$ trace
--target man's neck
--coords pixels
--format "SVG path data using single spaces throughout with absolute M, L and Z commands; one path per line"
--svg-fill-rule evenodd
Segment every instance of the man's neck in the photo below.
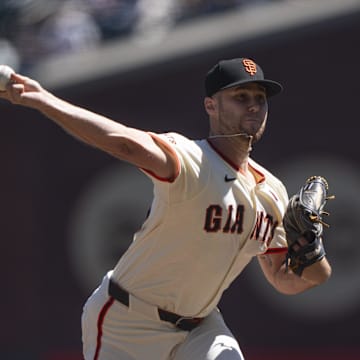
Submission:
M 228 159 L 245 174 L 248 172 L 248 161 L 250 153 L 252 148 L 251 146 L 252 138 L 243 136 L 229 137 L 218 136 L 214 135 L 209 137 L 209 140 L 213 147 L 226 158 Z

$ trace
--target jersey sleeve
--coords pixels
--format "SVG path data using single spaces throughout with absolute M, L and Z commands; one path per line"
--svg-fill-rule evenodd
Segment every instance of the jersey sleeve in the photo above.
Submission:
M 171 156 L 175 159 L 177 165 L 176 176 L 172 179 L 162 179 L 155 174 L 147 170 L 142 169 L 151 179 L 155 186 L 155 191 L 160 190 L 171 189 L 171 192 L 167 190 L 167 201 L 172 202 L 177 202 L 194 197 L 200 191 L 208 178 L 209 172 L 208 164 L 203 155 L 201 148 L 196 141 L 187 138 L 179 134 L 175 133 L 156 134 L 150 133 L 154 140 Z
M 176 166 L 175 173 L 173 178 L 163 178 L 158 175 L 154 172 L 148 169 L 142 168 L 141 170 L 148 175 L 151 179 L 170 183 L 175 181 L 179 175 L 181 170 L 181 165 L 180 158 L 177 152 L 175 147 L 172 145 L 176 144 L 175 140 L 170 136 L 165 136 L 166 134 L 159 135 L 154 133 L 149 133 L 149 134 L 157 145 L 163 149 L 168 155 L 174 159 Z

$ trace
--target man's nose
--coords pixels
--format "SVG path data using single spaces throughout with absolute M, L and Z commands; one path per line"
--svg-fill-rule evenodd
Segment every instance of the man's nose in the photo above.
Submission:
M 260 107 L 260 105 L 258 101 L 254 100 L 253 100 L 249 103 L 248 107 L 249 111 L 254 112 L 255 112 L 259 111 Z

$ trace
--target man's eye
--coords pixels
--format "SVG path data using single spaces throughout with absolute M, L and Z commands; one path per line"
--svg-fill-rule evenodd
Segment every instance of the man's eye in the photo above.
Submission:
M 264 104 L 266 100 L 266 96 L 265 96 L 261 94 L 262 95 L 257 95 L 256 97 L 256 101 L 260 104 Z
M 241 101 L 245 101 L 247 98 L 245 94 L 240 94 L 236 96 L 236 100 Z

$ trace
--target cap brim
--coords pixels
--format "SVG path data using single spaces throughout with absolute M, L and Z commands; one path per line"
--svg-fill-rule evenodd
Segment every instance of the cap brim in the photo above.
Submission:
M 225 86 L 218 90 L 221 90 L 233 87 L 250 83 L 257 83 L 263 85 L 266 90 L 267 97 L 270 97 L 278 94 L 282 92 L 283 90 L 283 86 L 279 83 L 275 81 L 264 79 L 262 80 L 243 80 L 232 83 Z

